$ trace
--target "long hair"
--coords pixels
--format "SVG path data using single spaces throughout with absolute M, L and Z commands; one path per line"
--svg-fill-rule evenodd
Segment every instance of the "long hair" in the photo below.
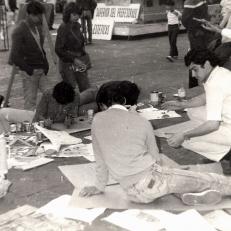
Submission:
M 73 12 L 74 13 L 81 15 L 81 11 L 77 4 L 75 2 L 71 2 L 69 3 L 68 3 L 65 7 L 63 11 L 63 21 L 64 23 L 68 23 L 70 20 L 70 16 Z

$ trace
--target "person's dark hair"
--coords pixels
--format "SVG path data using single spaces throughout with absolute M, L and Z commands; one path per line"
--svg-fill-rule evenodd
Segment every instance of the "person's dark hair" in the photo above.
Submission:
M 33 0 L 29 2 L 26 9 L 27 13 L 27 14 L 40 15 L 44 13 L 45 11 L 44 7 L 39 1 Z
M 165 5 L 170 6 L 175 6 L 175 2 L 172 0 L 166 0 Z
M 56 84 L 53 90 L 52 96 L 54 97 L 57 102 L 63 105 L 73 102 L 75 97 L 75 93 L 74 89 L 70 84 L 63 81 L 57 84 Z
M 126 104 L 131 106 L 137 104 L 138 96 L 139 98 L 140 91 L 137 85 L 136 84 L 129 81 L 121 81 L 123 82 L 119 83 L 118 88 L 120 95 L 122 95 L 126 100 Z
M 97 94 L 96 99 L 97 105 L 99 106 L 99 110 L 102 104 L 106 105 L 108 107 L 115 103 L 123 105 L 123 104 L 132 105 L 136 104 L 137 102 L 140 91 L 136 84 L 129 81 L 113 81 L 106 83 L 101 86 Z
M 68 23 L 70 20 L 70 16 L 73 12 L 74 13 L 81 15 L 81 11 L 77 4 L 75 2 L 71 2 L 69 3 L 68 3 L 65 7 L 63 11 L 63 21 L 64 23 Z
M 203 66 L 207 60 L 208 61 L 209 61 L 212 67 L 214 67 L 218 65 L 220 65 L 221 61 L 215 54 L 207 49 L 200 49 L 202 50 L 197 49 L 193 49 L 189 51 L 184 58 L 185 64 L 187 66 L 188 66 L 192 63 L 197 64 Z

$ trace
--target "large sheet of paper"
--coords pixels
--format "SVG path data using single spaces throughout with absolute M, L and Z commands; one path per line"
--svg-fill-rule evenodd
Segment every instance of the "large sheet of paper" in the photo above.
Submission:
M 94 196 L 86 198 L 79 197 L 79 189 L 75 189 L 72 196 L 70 203 L 71 206 L 79 208 L 97 208 L 102 207 L 114 209 L 158 209 L 176 211 L 184 211 L 190 209 L 195 209 L 199 211 L 205 211 L 219 209 L 231 208 L 231 199 L 228 197 L 224 198 L 220 203 L 213 205 L 204 205 L 190 206 L 183 204 L 180 199 L 173 195 L 167 195 L 155 200 L 154 202 L 147 204 L 141 204 L 129 202 L 125 193 L 119 185 L 113 185 L 111 186 L 107 186 L 104 194 Z
M 66 128 L 66 126 L 62 123 L 56 123 L 52 124 L 52 129 L 60 131 L 64 131 L 70 134 L 71 134 L 83 131 L 90 130 L 91 128 L 91 121 L 86 117 L 79 117 L 75 120 L 77 121 L 73 124 L 72 124 L 70 128 Z
M 174 111 L 160 110 L 159 110 L 155 108 L 151 107 L 147 108 L 138 110 L 138 112 L 140 115 L 148 120 L 164 119 L 169 118 L 173 118 L 180 117 L 182 116 L 178 114 Z
M 70 198 L 71 200 L 71 195 L 63 195 L 59 197 L 49 202 L 49 203 L 37 210 L 37 213 L 39 213 L 56 216 L 56 217 L 67 218 L 84 221 L 84 222 L 91 223 L 100 215 L 105 212 L 105 208 L 86 209 L 76 208 L 69 206 Z
M 115 212 L 113 213 L 109 216 L 103 219 L 104 220 L 120 227 L 131 231 L 139 231 L 143 230 L 148 231 L 160 231 L 164 229 L 164 227 L 158 218 L 149 214 L 142 210 L 127 210 L 123 212 Z M 174 216 L 173 214 L 170 215 Z
M 231 229 L 231 215 L 227 213 L 223 210 L 216 210 L 204 215 L 204 217 L 207 221 L 209 223 L 214 227 L 219 230 L 224 231 L 230 231 Z
M 69 135 L 67 132 L 63 131 L 59 131 L 49 130 L 45 128 L 41 127 L 37 125 L 36 124 L 36 128 L 47 137 L 57 150 L 59 150 L 62 144 L 63 145 L 68 145 L 77 144 L 82 142 L 82 140 L 73 136 Z

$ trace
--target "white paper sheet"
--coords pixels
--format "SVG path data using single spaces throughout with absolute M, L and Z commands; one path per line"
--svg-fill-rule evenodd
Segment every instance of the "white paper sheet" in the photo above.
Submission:
M 10 168 L 14 167 L 12 168 L 22 169 L 23 171 L 27 170 L 40 166 L 44 165 L 55 160 L 52 159 L 43 157 L 22 157 L 22 158 L 15 159 L 17 158 L 11 158 L 7 160 L 8 166 Z
M 71 195 L 63 195 L 59 197 L 49 202 L 49 203 L 37 210 L 37 213 L 47 214 L 52 215 L 57 217 L 74 219 L 83 221 L 88 223 L 92 223 L 95 219 L 105 211 L 105 208 L 86 209 L 76 208 L 69 206 L 70 198 L 71 200 Z
M 204 214 L 204 218 L 208 221 L 207 222 L 217 229 L 223 231 L 231 231 L 231 215 L 222 210 L 218 210 L 211 212 L 205 215 Z
M 126 210 L 128 211 L 120 212 L 115 212 L 113 213 L 109 216 L 101 220 L 104 220 L 111 223 L 128 230 L 135 231 L 139 231 L 143 230 L 148 231 L 159 231 L 164 229 L 162 228 L 164 228 L 159 219 L 151 215 L 146 213 L 141 210 Z
M 164 225 L 167 231 L 212 231 L 216 231 L 216 229 L 207 222 L 197 211 L 192 209 L 184 212 L 178 215 L 173 217 L 169 217 L 168 219 L 161 220 L 161 221 Z
M 155 108 L 148 108 L 139 110 L 138 111 L 140 115 L 148 120 L 161 119 L 169 118 L 182 117 L 174 111 L 160 110 L 159 110 Z
M 61 145 L 68 145 L 77 144 L 82 142 L 82 140 L 73 136 L 69 135 L 67 132 L 63 131 L 57 131 L 49 130 L 45 128 L 41 127 L 37 125 L 35 127 L 47 137 L 50 141 L 56 148 L 56 149 L 61 147 Z
M 92 140 L 92 136 L 90 135 L 83 138 L 90 140 L 91 142 Z

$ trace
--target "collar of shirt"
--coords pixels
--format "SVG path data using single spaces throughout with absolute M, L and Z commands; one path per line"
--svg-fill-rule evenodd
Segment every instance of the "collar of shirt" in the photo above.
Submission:
M 108 110 L 111 109 L 119 109 L 123 110 L 128 111 L 127 108 L 122 105 L 118 104 L 116 104 L 112 105 L 112 106 L 108 108 Z

